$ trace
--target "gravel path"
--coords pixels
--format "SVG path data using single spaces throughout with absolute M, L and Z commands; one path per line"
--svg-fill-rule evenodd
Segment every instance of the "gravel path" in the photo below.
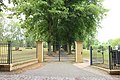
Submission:
M 117 77 L 112 76 L 103 71 L 102 71 L 98 69 L 93 68 L 89 66 L 83 66 L 86 64 L 81 64 L 65 62 L 50 62 L 52 63 L 48 63 L 44 66 L 43 67 L 32 70 L 28 70 L 25 72 L 23 72 L 19 74 L 13 74 L 15 73 L 10 74 L 4 73 L 0 73 L 0 80 L 120 80 L 120 77 L 119 76 Z M 81 67 L 82 66 L 84 67 Z

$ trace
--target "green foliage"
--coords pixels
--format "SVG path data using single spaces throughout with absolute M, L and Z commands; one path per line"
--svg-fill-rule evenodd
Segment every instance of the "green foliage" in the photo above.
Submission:
M 12 41 L 16 40 L 20 41 L 19 40 L 23 39 L 23 36 L 24 30 L 20 28 L 20 26 L 19 22 L 15 22 L 14 20 L 8 20 L 9 22 L 5 24 L 7 25 L 4 25 L 4 40 Z
M 18 17 L 19 19 L 23 14 L 25 17 L 25 19 L 20 18 L 23 24 L 22 23 L 22 28 L 26 28 L 28 33 L 34 34 L 33 35 L 35 39 L 48 41 L 66 43 L 67 41 L 70 45 L 71 44 L 76 40 L 80 40 L 83 41 L 89 36 L 94 36 L 94 35 L 97 31 L 98 26 L 99 28 L 99 24 L 104 15 L 104 14 L 106 11 L 107 10 L 103 8 L 102 4 L 102 0 L 13 0 L 13 2 L 15 6 L 16 14 Z
M 90 57 L 90 51 L 85 49 L 83 49 L 83 56 L 82 54 L 83 58 L 89 59 Z
M 3 12 L 0 12 L 0 41 L 2 41 L 4 36 L 3 37 L 4 27 L 4 16 Z
M 37 47 L 35 45 L 36 43 L 34 37 L 33 39 L 33 35 L 26 32 L 25 35 L 25 41 L 26 47 Z
M 0 22 L 1 20 L 0 25 L 0 41 L 11 41 L 17 43 L 13 45 L 18 46 L 20 46 L 18 45 L 23 43 L 19 42 L 24 38 L 24 34 L 23 36 L 24 30 L 20 28 L 20 26 L 19 22 L 14 21 L 17 19 L 10 19 L 6 18 L 7 15 L 1 12 L 0 15 Z
M 120 38 L 118 38 L 114 39 L 111 43 L 112 46 L 114 49 L 117 44 L 120 50 Z
M 97 47 L 98 48 L 101 43 L 100 43 L 98 39 L 97 39 L 93 36 L 89 36 L 85 38 L 87 39 L 84 41 L 84 47 L 87 49 L 91 48 L 89 47 L 92 46 Z

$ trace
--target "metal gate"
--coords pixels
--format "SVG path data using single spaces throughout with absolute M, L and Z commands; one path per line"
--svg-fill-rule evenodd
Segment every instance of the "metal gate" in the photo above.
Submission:
M 48 44 L 45 42 L 44 41 L 43 48 L 44 46 L 43 55 L 43 61 L 46 62 L 60 62 L 58 61 L 67 62 L 65 61 L 71 62 L 75 62 L 75 51 L 72 45 L 71 48 L 71 52 L 69 53 L 67 49 L 67 44 L 61 44 L 63 45 L 57 44 L 53 44 L 55 45 L 51 44 L 50 48 L 51 48 L 49 51 Z
M 113 50 L 111 46 L 109 46 L 105 49 L 106 48 L 102 46 L 98 48 L 96 47 L 92 47 L 91 45 L 90 50 L 90 64 L 93 65 L 101 67 L 112 70 L 112 69 L 116 70 L 115 69 L 119 70 L 120 68 L 120 50 Z
M 91 53 L 91 57 L 90 55 L 92 62 L 91 60 L 91 64 L 103 64 L 104 62 L 104 57 L 103 46 L 99 47 L 101 48 L 95 47 L 91 47 L 90 51 Z

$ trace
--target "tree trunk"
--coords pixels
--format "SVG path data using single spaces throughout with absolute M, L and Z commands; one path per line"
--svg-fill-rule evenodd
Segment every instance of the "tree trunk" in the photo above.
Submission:
M 71 54 L 71 44 L 68 44 L 67 47 L 68 54 Z
M 73 44 L 73 48 L 75 51 L 75 41 Z
M 67 53 L 67 46 L 66 43 L 63 47 L 63 48 Z
M 48 55 L 51 55 L 51 42 L 48 42 Z
M 67 53 L 71 54 L 71 44 L 69 42 L 68 49 L 69 47 L 69 52 Z
M 56 52 L 56 44 L 53 44 L 53 52 Z
M 56 49 L 58 52 L 59 48 L 59 44 L 56 44 Z

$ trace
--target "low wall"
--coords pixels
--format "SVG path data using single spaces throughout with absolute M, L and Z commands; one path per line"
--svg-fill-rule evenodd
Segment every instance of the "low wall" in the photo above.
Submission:
M 11 71 L 19 69 L 30 65 L 38 63 L 38 59 L 33 59 L 31 60 L 22 62 L 11 64 L 0 64 L 0 71 Z
M 12 65 L 10 64 L 0 64 L 0 71 L 11 71 Z

